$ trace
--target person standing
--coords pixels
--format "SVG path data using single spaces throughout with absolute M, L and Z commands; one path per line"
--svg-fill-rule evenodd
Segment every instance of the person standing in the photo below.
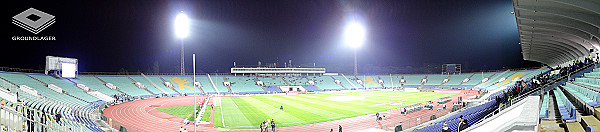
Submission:
M 343 126 L 339 125 L 339 132 L 342 132 L 342 127 Z
M 466 119 L 463 119 L 459 128 L 459 132 L 460 131 L 467 129 L 469 127 Z
M 276 125 L 274 119 L 271 119 L 271 122 L 272 132 L 275 132 L 276 130 Z
M 280 107 L 281 112 L 282 111 L 283 111 L 284 106 L 282 104 Z
M 261 125 L 260 123 L 259 127 L 261 131 L 261 132 L 265 131 L 263 129 L 264 122 L 261 122 Z
M 458 119 L 459 119 L 457 126 L 458 128 L 457 127 L 458 132 L 460 132 L 462 129 L 461 130 L 462 126 L 460 126 L 464 123 L 462 123 L 463 121 L 463 117 L 461 114 Z

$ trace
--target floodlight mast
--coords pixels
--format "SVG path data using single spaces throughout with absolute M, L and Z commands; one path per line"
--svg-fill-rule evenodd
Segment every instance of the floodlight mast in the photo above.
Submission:
M 197 109 L 196 94 L 197 96 L 196 89 L 197 88 L 199 88 L 197 87 L 195 88 L 194 89 L 194 117 L 194 132 L 196 132 L 197 119 L 195 118 L 199 117 L 196 115 L 198 114 Z M 193 61 L 193 85 L 196 86 L 195 83 L 196 85 L 196 76 L 195 78 L 196 72 L 195 67 L 196 67 L 195 63 L 196 57 L 194 53 L 193 55 L 193 59 L 192 57 Z
M 187 37 L 189 35 L 189 31 L 190 21 L 186 14 L 182 13 L 184 12 L 182 11 L 176 16 L 175 21 L 175 32 L 177 37 L 181 39 L 181 63 L 180 67 L 181 75 L 185 75 L 184 56 L 184 52 L 183 39 Z
M 361 24 L 357 22 L 350 22 L 346 27 L 344 34 L 345 36 L 345 43 L 353 48 L 354 52 L 354 75 L 357 75 L 357 49 L 363 44 L 365 40 L 365 36 L 366 32 L 364 26 Z

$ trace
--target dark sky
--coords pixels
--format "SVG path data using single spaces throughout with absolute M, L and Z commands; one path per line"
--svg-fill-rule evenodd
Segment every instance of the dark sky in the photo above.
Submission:
M 486 69 L 516 68 L 538 66 L 541 64 L 522 60 L 515 18 L 509 13 L 513 11 L 511 0 L 406 0 L 380 1 L 376 0 L 354 1 L 337 0 L 333 1 L 282 0 L 270 1 L 230 0 L 184 1 L 149 0 L 136 1 L 125 0 L 115 1 L 15 1 L 5 6 L 3 41 L 1 55 L 3 59 L 0 66 L 33 69 L 43 69 L 46 55 L 78 58 L 79 62 L 79 70 L 83 72 L 116 72 L 122 69 L 130 71 L 154 72 L 153 67 L 158 64 L 160 73 L 178 73 L 181 42 L 174 35 L 173 21 L 178 12 L 183 11 L 193 20 L 190 36 L 184 40 L 187 70 L 191 72 L 191 53 L 197 53 L 197 71 L 202 72 L 227 72 L 235 60 L 238 65 L 256 65 L 259 60 L 264 63 L 274 63 L 279 56 L 280 63 L 291 59 L 293 64 L 326 67 L 328 71 L 348 73 L 352 72 L 353 54 L 352 48 L 343 44 L 343 30 L 349 16 L 359 16 L 367 29 L 367 39 L 364 45 L 358 49 L 359 73 L 373 73 L 373 69 L 397 67 L 433 65 L 438 66 L 445 63 L 456 63 L 463 64 L 463 69 L 474 71 Z M 56 16 L 56 22 L 37 35 L 29 32 L 9 22 L 11 17 L 29 8 L 34 8 Z M 15 41 L 10 39 L 14 36 L 55 36 L 57 41 Z

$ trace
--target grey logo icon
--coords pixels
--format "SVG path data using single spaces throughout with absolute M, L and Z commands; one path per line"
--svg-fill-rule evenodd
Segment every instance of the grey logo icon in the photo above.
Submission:
M 30 8 L 13 17 L 12 23 L 29 31 L 35 34 L 37 34 L 51 25 L 55 22 L 55 16 L 48 14 L 33 8 Z

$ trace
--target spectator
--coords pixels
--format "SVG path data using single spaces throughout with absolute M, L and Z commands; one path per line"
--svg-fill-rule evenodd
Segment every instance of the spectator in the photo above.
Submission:
M 458 119 L 459 119 L 457 126 L 459 127 L 456 129 L 460 131 L 462 127 L 461 126 L 463 121 L 463 117 L 461 114 Z
M 274 119 L 272 119 L 271 122 L 272 131 L 275 132 L 276 130 L 276 125 Z
M 61 123 L 60 122 L 61 117 L 62 117 L 60 113 L 56 114 L 55 116 L 57 123 Z
M 264 122 L 261 122 L 261 125 L 260 123 L 259 127 L 261 131 L 261 132 L 265 131 L 263 129 Z
M 183 132 L 184 128 L 182 127 L 180 127 L 179 131 L 182 132 Z
M 459 128 L 459 131 L 461 131 L 469 127 L 466 119 L 463 119 Z
M 443 125 L 442 132 L 451 132 L 451 130 L 449 128 L 447 123 L 444 123 Z
M 343 126 L 339 125 L 339 132 L 342 132 L 342 127 Z

